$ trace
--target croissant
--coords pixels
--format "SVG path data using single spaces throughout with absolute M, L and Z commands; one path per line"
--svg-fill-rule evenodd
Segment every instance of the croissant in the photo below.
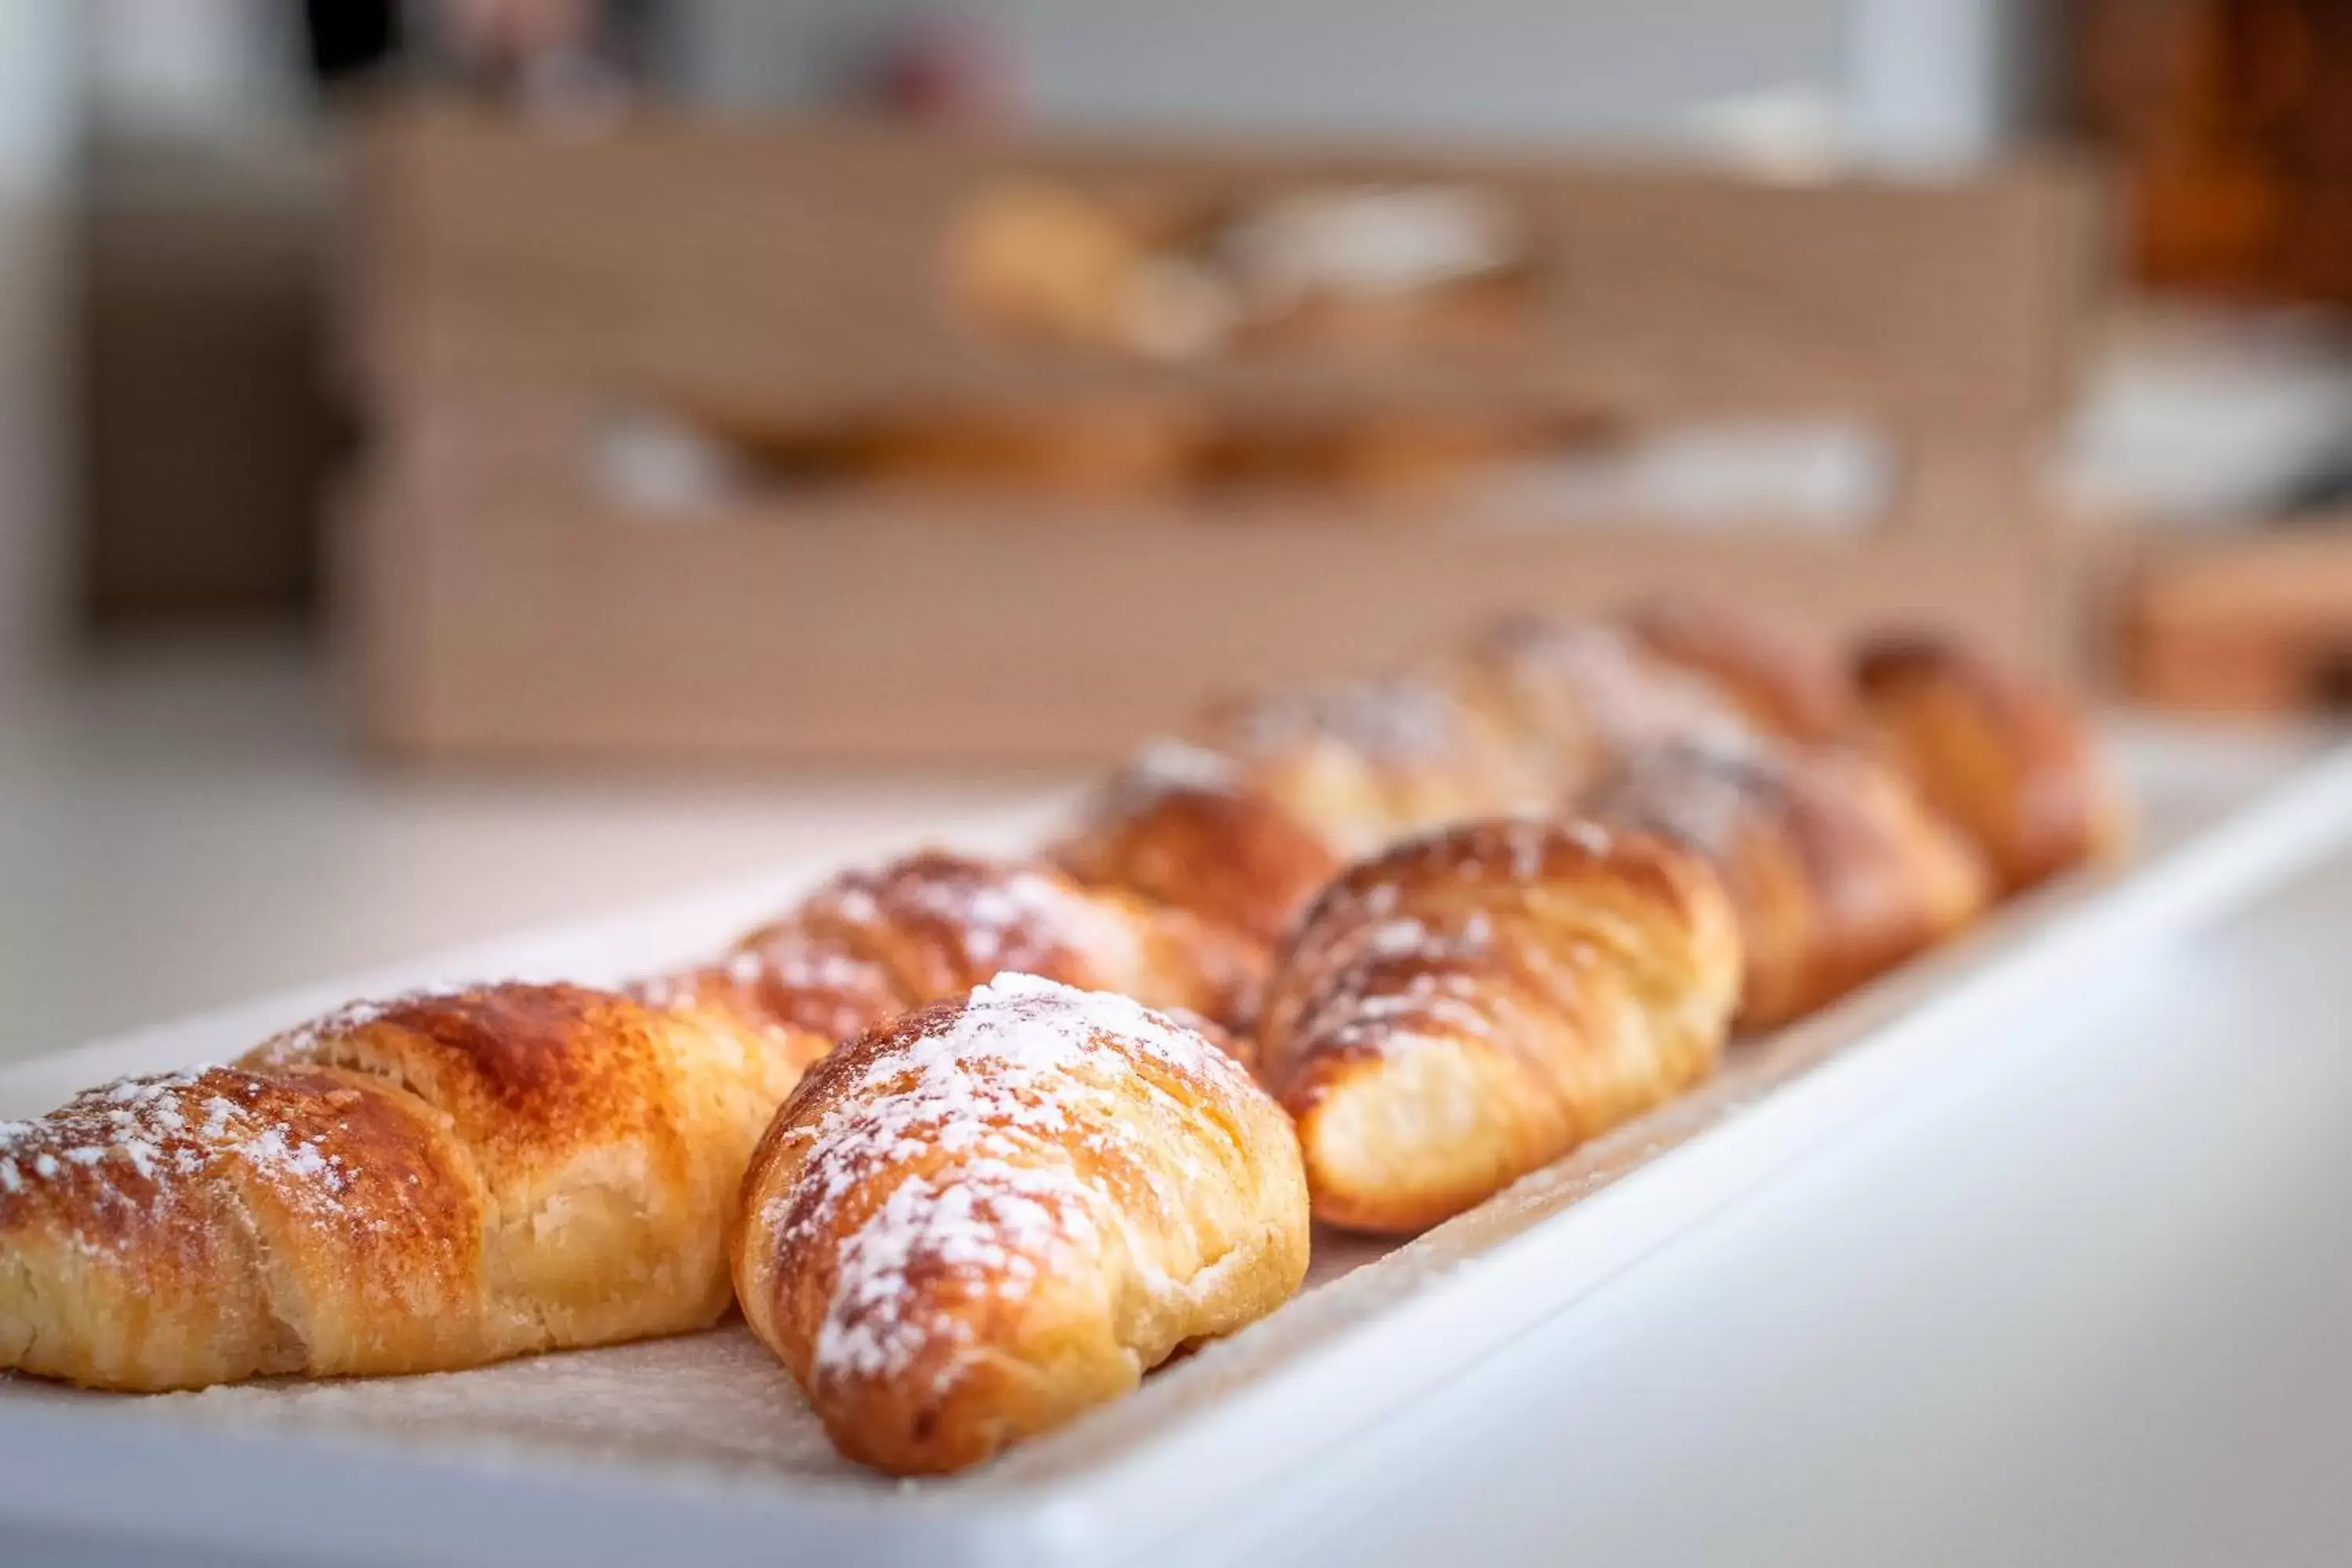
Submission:
M 874 869 L 847 872 L 826 884 L 782 919 L 749 934 L 721 963 L 672 978 L 668 992 L 787 1036 L 814 1036 L 828 1047 L 902 1013 L 961 993 L 1007 967 L 1137 997 L 1147 1005 L 1187 1010 L 1223 1024 L 1237 1024 L 1251 1015 L 1267 959 L 1255 942 L 1192 915 L 1118 889 L 1084 888 L 1050 867 L 926 850 Z
M 876 1029 L 833 1055 L 804 1080 L 763 1138 L 747 1173 L 730 1256 L 747 1322 L 793 1373 L 837 1447 L 857 1462 L 902 1475 L 958 1470 L 1123 1393 L 1183 1344 L 1231 1331 L 1275 1309 L 1302 1283 L 1308 1252 L 1307 1198 L 1296 1141 L 1286 1118 L 1237 1065 L 1185 1026 L 1122 998 L 1009 973 L 971 993 Z
M 1928 808 L 1901 774 L 1854 751 L 1796 748 L 1759 738 L 1738 745 L 1675 742 L 1633 752 L 1580 799 L 1580 808 L 1603 822 L 1664 835 L 1696 851 L 1714 867 L 1730 895 L 1743 937 L 1747 968 L 1738 1022 L 1743 1030 L 1763 1030 L 1799 1017 L 1968 925 L 1986 906 L 1990 890 L 1985 868 L 1973 849 Z
M 1492 727 L 1510 738 L 1526 773 L 1539 782 L 1541 804 L 1552 805 L 1588 786 L 1626 748 L 1687 736 L 1742 737 L 1751 726 L 1717 686 L 1661 659 L 1619 626 L 1579 618 L 1523 616 L 1500 620 L 1472 639 L 1454 660 L 1451 679 Z
M 1640 607 L 1624 617 L 1627 627 L 1655 657 L 1712 682 L 1759 730 L 1810 745 L 1837 741 L 1852 733 L 1859 710 L 1853 678 L 1830 648 L 1809 640 L 1794 628 L 1762 614 L 1684 600 L 1658 600 Z
M 2103 767 L 2089 721 L 2060 696 L 1944 643 L 1912 638 L 1883 642 L 1864 651 L 1856 664 L 1869 726 L 1880 746 L 1907 771 L 1929 801 L 1976 842 L 2008 890 L 2022 890 L 2078 864 L 2115 854 L 2126 836 L 2121 792 Z
M 730 1302 L 723 1242 L 735 1182 L 797 1069 L 758 1034 L 578 986 L 508 984 L 353 1006 L 273 1039 L 235 1065 L 128 1079 L 84 1093 L 42 1121 L 0 1126 L 0 1366 L 103 1388 L 185 1389 L 267 1374 L 383 1374 L 462 1368 L 519 1354 L 695 1330 L 716 1322 Z
M 1260 1037 L 1261 1076 L 1297 1121 L 1316 1217 L 1342 1227 L 1381 1232 L 1413 1231 L 1472 1206 L 1519 1177 L 1706 1078 L 1717 1059 L 1740 989 L 1739 935 L 1725 892 L 1702 859 L 1658 837 L 1579 823 L 1489 820 L 1443 829 L 1354 865 L 1312 906 L 1270 984 Z
M 1077 827 L 1047 850 L 1048 860 L 1082 885 L 1118 889 L 1181 910 L 1269 948 L 1280 942 L 1299 910 L 1337 872 L 1341 862 L 1328 843 L 1267 795 L 1248 785 L 1234 763 L 1196 748 L 1168 742 L 1151 748 L 1095 796 Z
M 1547 782 L 1530 773 L 1511 738 L 1444 676 L 1398 675 L 1264 693 L 1212 707 L 1194 738 L 1202 747 L 1234 760 L 1249 786 L 1266 795 L 1346 858 L 1370 852 L 1400 837 L 1444 823 L 1540 805 L 1550 794 Z

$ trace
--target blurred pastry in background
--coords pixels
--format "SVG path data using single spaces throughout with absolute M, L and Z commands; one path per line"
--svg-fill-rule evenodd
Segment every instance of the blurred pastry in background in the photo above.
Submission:
M 1234 302 L 1225 287 L 1184 252 L 1181 219 L 1167 213 L 1134 208 L 1055 181 L 1024 178 L 990 185 L 972 197 L 951 228 L 945 260 L 948 294 L 954 306 L 982 326 L 1053 342 L 1171 359 L 1197 356 L 1221 347 L 1234 327 Z
M 1859 712 L 1853 677 L 1830 647 L 1810 640 L 1798 627 L 1766 614 L 1690 599 L 1652 600 L 1624 616 L 1623 623 L 1655 656 L 1712 681 L 1760 730 L 1802 743 L 1822 743 L 1844 737 L 1853 731 Z
M 1108 399 L 1044 405 L 970 408 L 929 414 L 905 414 L 870 422 L 845 434 L 840 458 L 866 483 L 951 489 L 1019 490 L 1111 500 L 1167 491 L 1185 483 L 1198 443 L 1193 425 L 1171 406 L 1147 402 Z
M 2127 836 L 2126 813 L 2120 789 L 2102 759 L 2088 715 L 2058 692 L 1937 638 L 1906 637 L 1884 639 L 1863 649 L 1855 663 L 1872 742 L 1914 779 L 1927 799 L 1978 845 L 2008 891 L 2021 891 L 2074 867 L 2116 854 Z
M 1862 752 L 1843 748 L 1804 748 L 1758 736 L 1743 744 L 1683 741 L 1637 749 L 1625 756 L 1577 803 L 1583 813 L 1612 826 L 1656 833 L 1685 846 L 1712 864 L 1731 897 L 1748 957 L 1738 1026 L 1749 1034 L 1795 1020 L 1967 926 L 1984 910 L 1994 889 L 1972 845 L 1923 801 L 1902 773 Z
M 1579 616 L 1527 615 L 1506 617 L 1482 629 L 1448 663 L 1448 679 L 1514 747 L 1550 803 L 1568 800 L 1588 786 L 1625 750 L 1668 740 L 1710 738 L 1733 743 L 1749 732 L 1746 716 L 1717 686 L 1663 659 L 1619 625 Z
M 1140 397 L 911 406 L 804 421 L 752 416 L 707 405 L 694 411 L 695 427 L 779 485 L 1024 494 L 1104 500 L 1164 494 L 1189 482 L 1202 441 L 1200 423 L 1174 400 Z
M 817 889 L 780 918 L 747 934 L 719 961 L 646 983 L 667 1005 L 682 999 L 753 1025 L 815 1034 L 835 1043 L 898 1014 L 951 996 L 1007 969 L 1111 991 L 1230 1026 L 1251 1015 L 1266 960 L 1255 945 L 1186 912 L 1118 888 L 1083 887 L 1045 864 L 924 850 L 874 868 L 845 872 Z
M 1539 420 L 1486 413 L 1400 409 L 1303 418 L 1295 416 L 1229 421 L 1216 429 L 1203 449 L 1201 479 L 1206 487 L 1336 493 L 1367 500 L 1467 495 L 1482 483 L 1517 471 L 1518 466 L 1556 451 L 1573 438 L 1573 422 Z
M 1340 868 L 1341 860 L 1325 838 L 1270 795 L 1252 785 L 1239 763 L 1177 741 L 1151 744 L 1090 797 L 1076 826 L 1048 849 L 1047 858 L 1072 879 L 1089 887 L 1113 888 L 1173 907 L 1272 948 L 1282 941 L 1297 913 Z
M 1212 705 L 1192 737 L 1207 749 L 1234 760 L 1251 786 L 1271 796 L 1346 858 L 1371 853 L 1406 834 L 1463 819 L 1546 807 L 1554 798 L 1544 779 L 1528 768 L 1527 755 L 1495 720 L 1439 674 L 1414 673 L 1259 692 Z
M 1150 359 L 1186 360 L 1229 352 L 1253 340 L 1457 337 L 1465 321 L 1500 343 L 1518 319 L 1533 248 L 1527 219 L 1502 194 L 1475 186 L 1434 184 L 1317 185 L 1181 205 L 1118 195 L 1043 176 L 1017 176 L 982 188 L 951 224 L 944 258 L 947 294 L 956 310 L 984 330 Z

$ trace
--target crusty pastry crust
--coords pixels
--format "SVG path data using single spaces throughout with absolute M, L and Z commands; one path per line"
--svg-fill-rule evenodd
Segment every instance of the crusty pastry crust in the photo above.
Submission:
M 693 1330 L 717 1321 L 730 1300 L 721 1243 L 735 1174 L 797 1069 L 761 1035 L 583 986 L 503 984 L 353 1006 L 279 1037 L 234 1065 L 137 1079 L 87 1091 L 45 1120 L 0 1126 L 0 1365 L 103 1388 L 184 1389 L 264 1374 L 346 1375 L 460 1368 L 521 1353 Z
M 1730 905 L 1705 861 L 1661 838 L 1564 821 L 1487 820 L 1438 831 L 1354 865 L 1313 906 L 1272 983 L 1261 1031 L 1261 1074 L 1297 1122 L 1317 1217 L 1339 1226 L 1389 1233 L 1415 1230 L 1474 1205 L 1518 1177 L 1706 1078 L 1717 1058 L 1739 987 L 1740 947 Z
M 960 1470 L 1133 1387 L 1144 1373 L 1188 1342 L 1234 1331 L 1286 1300 L 1304 1279 L 1308 1210 L 1295 1136 L 1284 1114 L 1231 1058 L 1185 1025 L 1126 999 L 1013 973 L 866 1034 L 819 1065 L 779 1114 L 750 1164 L 731 1251 L 737 1291 L 751 1327 L 790 1368 L 840 1450 L 859 1462 L 901 1475 Z
M 1048 864 L 992 859 L 933 849 L 835 878 L 784 917 L 746 936 L 722 963 L 675 977 L 679 985 L 757 1024 L 814 1036 L 827 1047 L 903 1013 L 961 993 L 1006 969 L 1035 973 L 1081 987 L 1120 992 L 1152 1006 L 1185 1009 L 1227 1026 L 1244 1024 L 1254 1007 L 1265 961 L 1256 943 L 1232 931 L 1117 887 L 1087 889 Z
M 1297 914 L 1342 864 L 1328 844 L 1270 795 L 1247 784 L 1240 768 L 1225 758 L 1177 742 L 1154 745 L 1110 781 L 1087 805 L 1077 826 L 1053 845 L 1047 858 L 1062 870 L 1087 886 L 1120 889 L 1151 901 L 1181 909 L 1269 949 L 1281 942 Z

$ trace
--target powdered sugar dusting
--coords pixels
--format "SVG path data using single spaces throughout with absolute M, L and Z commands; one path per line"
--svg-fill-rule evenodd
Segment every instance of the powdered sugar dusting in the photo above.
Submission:
M 968 963 L 974 972 L 990 972 L 999 965 L 1035 960 L 1053 947 L 1071 945 L 1096 952 L 1106 942 L 1125 947 L 1129 940 L 1125 924 L 1108 918 L 1086 899 L 1034 868 L 1016 866 L 993 878 L 967 879 L 914 879 L 902 891 L 908 906 L 955 930 Z
M 248 1055 L 247 1061 L 278 1066 L 309 1061 L 322 1043 L 343 1037 L 381 1020 L 392 1011 L 427 994 L 419 990 L 388 999 L 354 1001 L 282 1032 Z
M 1459 757 L 1466 742 L 1467 719 L 1456 695 L 1440 682 L 1414 676 L 1400 675 L 1260 694 L 1229 715 L 1225 729 L 1232 744 L 1252 757 L 1269 757 L 1318 743 L 1335 744 L 1375 762 L 1451 762 Z
M 1120 776 L 1121 780 L 1150 791 L 1190 790 L 1228 792 L 1240 788 L 1244 773 L 1232 759 L 1201 745 L 1162 737 L 1146 744 Z
M 1147 814 L 1172 796 L 1212 795 L 1229 797 L 1245 791 L 1248 782 L 1244 769 L 1234 758 L 1192 742 L 1162 738 L 1150 742 L 1097 791 L 1084 809 L 1085 820 L 1098 826 L 1116 824 Z
M 1171 1212 L 1183 1207 L 1187 1184 L 1211 1177 L 1195 1161 L 1171 1170 L 1166 1147 L 1141 1140 L 1119 1107 L 1136 1096 L 1162 1093 L 1138 1067 L 1146 1060 L 1231 1094 L 1251 1092 L 1244 1070 L 1198 1034 L 1124 997 L 1079 990 L 1029 973 L 1005 973 L 971 993 L 961 1010 L 873 1058 L 847 1102 L 786 1135 L 808 1145 L 794 1188 L 761 1215 L 783 1249 L 826 1243 L 848 1198 L 889 1184 L 889 1195 L 842 1245 L 835 1288 L 814 1352 L 815 1377 L 891 1377 L 941 1344 L 950 1347 L 938 1373 L 952 1377 L 969 1327 L 959 1310 L 978 1294 L 1024 1298 L 1066 1249 L 1093 1250 L 1118 1219 L 1108 1194 L 1072 1165 L 1074 1144 L 1134 1172 Z
M 934 1000 L 859 951 L 887 931 L 900 940 L 918 936 L 939 951 L 953 990 L 1003 969 L 1066 967 L 1076 960 L 1089 978 L 1111 984 L 1139 963 L 1137 934 L 1127 920 L 1089 894 L 1041 868 L 929 852 L 874 871 L 849 874 L 818 890 L 793 918 L 736 956 L 738 980 L 760 979 L 812 999 L 836 998 L 835 1037 L 854 1034 L 894 1012 Z
M 820 1373 L 871 1378 L 889 1375 L 942 1344 L 969 1346 L 973 1335 L 968 1320 L 951 1310 L 909 1310 L 919 1275 L 943 1306 L 981 1294 L 1019 1300 L 1076 1249 L 1099 1245 L 1087 1194 L 1067 1169 L 1032 1169 L 992 1163 L 946 1180 L 919 1174 L 901 1183 L 873 1217 L 845 1244 L 836 1289 L 814 1350 Z
M 1496 931 L 1485 911 L 1474 910 L 1452 921 L 1435 923 L 1408 915 L 1380 921 L 1360 934 L 1348 954 L 1319 984 L 1300 1019 L 1297 1033 L 1323 1047 L 1374 1050 L 1388 1056 L 1422 1045 L 1433 1037 L 1489 1037 L 1496 1027 L 1486 1005 L 1490 993 L 1473 972 L 1493 951 Z
M 1609 828 L 1601 824 L 1589 819 L 1576 818 L 1559 824 L 1560 831 L 1587 854 L 1598 858 L 1608 856 L 1615 849 L 1615 837 Z
M 1600 739 L 1616 745 L 1670 736 L 1704 736 L 1718 743 L 1733 744 L 1752 733 L 1740 713 L 1701 678 L 1660 661 L 1624 629 L 1604 623 L 1573 618 L 1532 616 L 1507 620 L 1489 631 L 1482 647 L 1488 660 L 1520 694 L 1541 702 L 1569 702 Z
M 204 1068 L 129 1079 L 82 1092 L 58 1110 L 39 1121 L 0 1122 L 0 1189 L 14 1194 L 27 1188 L 26 1173 L 42 1182 L 56 1182 L 72 1172 L 93 1173 L 110 1161 L 148 1184 L 184 1168 L 185 1123 L 175 1097 L 198 1082 Z M 100 1190 L 119 1199 L 124 1195 L 120 1184 L 100 1181 Z
M 1744 826 L 1757 820 L 1759 810 L 1786 791 L 1786 782 L 1777 777 L 1774 751 L 1758 746 L 1722 747 L 1693 742 L 1635 751 L 1585 799 L 1583 806 L 1602 819 L 1665 835 L 1718 863 L 1733 852 Z
M 1498 923 L 1562 857 L 1605 861 L 1620 851 L 1617 837 L 1605 824 L 1546 816 L 1496 818 L 1432 830 L 1355 868 L 1312 913 L 1291 962 L 1304 986 L 1274 1004 L 1266 1026 L 1274 1036 L 1311 1043 L 1309 1048 L 1335 1047 L 1391 1055 L 1438 1040 L 1496 1036 L 1501 1029 L 1495 971 L 1506 948 L 1510 967 L 1550 962 L 1539 944 L 1529 946 Z M 1560 946 L 1561 961 L 1579 967 L 1593 960 L 1580 938 Z M 1435 893 L 1433 906 L 1417 895 Z
M 173 1073 L 130 1079 L 85 1091 L 39 1121 L 0 1123 L 0 1193 L 22 1194 L 39 1184 L 73 1183 L 76 1194 L 87 1194 L 100 1205 L 153 1212 L 171 1200 L 181 1183 L 221 1174 L 223 1159 L 234 1159 L 271 1184 L 286 1201 L 315 1209 L 336 1210 L 352 1174 L 338 1155 L 328 1153 L 320 1136 L 299 1134 L 290 1123 L 260 1109 L 259 1081 L 234 1069 L 204 1067 Z

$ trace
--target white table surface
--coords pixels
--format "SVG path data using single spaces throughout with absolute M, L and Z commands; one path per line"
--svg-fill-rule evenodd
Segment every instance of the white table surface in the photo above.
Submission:
M 227 643 L 173 641 L 120 652 L 45 687 L 22 706 L 0 706 L 0 1062 L 330 978 L 400 963 L 524 928 L 595 915 L 824 849 L 848 859 L 920 840 L 929 825 L 1023 802 L 1074 781 L 1043 777 L 946 778 L 845 773 L 415 773 L 353 756 L 345 743 L 336 689 L 313 652 L 294 638 L 264 637 Z
M 1202 1530 L 1189 1545 L 1198 1560 L 1398 1562 L 2339 1563 L 2352 1552 L 2352 858 L 2325 864 L 2227 931 L 2123 973 L 2085 974 L 2077 1004 L 2050 1017 L 2051 1064 L 1959 1080 L 1763 1189 L 1319 1470 Z M 698 784 L 400 779 L 344 759 L 319 677 L 278 647 L 131 660 L 79 686 L 76 700 L 0 731 L 0 1055 L 26 1053 L 535 922 L 616 906 L 824 844 L 847 855 L 919 835 L 924 820 L 1034 793 L 1036 781 L 879 783 L 837 778 Z M 0 1539 L 0 1561 L 51 1561 L 86 1542 Z

